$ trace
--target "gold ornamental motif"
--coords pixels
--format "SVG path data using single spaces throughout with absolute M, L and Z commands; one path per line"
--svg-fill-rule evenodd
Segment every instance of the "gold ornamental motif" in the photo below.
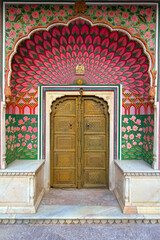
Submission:
M 85 73 L 84 65 L 82 64 L 78 64 L 76 67 L 76 75 L 84 75 Z
M 84 14 L 87 10 L 87 6 L 85 2 L 83 1 L 79 1 L 75 2 L 74 6 L 74 10 L 77 16 L 79 13 L 79 15 L 83 13 Z

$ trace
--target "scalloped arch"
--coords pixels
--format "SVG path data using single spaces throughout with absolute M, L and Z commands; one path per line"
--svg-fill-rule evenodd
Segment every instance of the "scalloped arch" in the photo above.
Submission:
M 12 92 L 16 94 L 16 91 L 27 92 L 31 86 L 60 84 L 67 85 L 73 84 L 73 83 L 77 77 L 75 74 L 75 66 L 80 62 L 84 64 L 85 68 L 85 74 L 84 78 L 88 85 L 105 84 L 123 84 L 123 88 L 130 89 L 137 94 L 148 95 L 149 89 L 149 85 L 152 85 L 152 72 L 154 62 L 152 56 L 148 50 L 146 43 L 141 39 L 132 35 L 130 32 L 122 27 L 112 27 L 108 22 L 93 22 L 89 17 L 73 17 L 73 18 L 64 23 L 65 22 L 53 22 L 45 27 L 38 26 L 31 29 L 27 36 L 23 36 L 15 41 L 12 52 L 7 56 L 7 66 L 6 81 L 7 85 L 12 87 Z

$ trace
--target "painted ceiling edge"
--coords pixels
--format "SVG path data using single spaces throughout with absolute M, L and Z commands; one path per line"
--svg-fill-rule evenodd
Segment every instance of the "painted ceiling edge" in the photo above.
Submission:
M 133 34 L 126 27 L 118 26 L 114 27 L 109 23 L 106 21 L 93 21 L 90 17 L 83 15 L 77 15 L 79 16 L 74 16 L 70 18 L 66 21 L 65 22 L 61 20 L 56 21 L 54 20 L 52 21 L 44 27 L 45 26 L 42 27 L 40 22 L 37 26 L 32 27 L 26 35 L 22 35 L 15 39 L 14 43 L 13 44 L 12 51 L 10 51 L 6 57 L 6 61 L 7 69 L 5 69 L 5 95 L 8 100 L 8 102 L 10 101 L 11 93 L 10 83 L 11 79 L 12 69 L 11 65 L 12 59 L 16 53 L 18 47 L 21 42 L 25 40 L 30 39 L 31 35 L 39 31 L 49 31 L 52 27 L 60 25 L 69 27 L 68 26 L 69 24 L 76 20 L 82 20 L 87 22 L 92 26 L 102 26 L 108 28 L 112 32 L 122 32 L 126 34 L 130 40 L 132 40 L 138 42 L 141 46 L 145 54 L 149 61 L 149 68 L 148 73 L 150 77 L 150 91 L 152 95 L 155 95 L 155 87 L 156 71 L 153 71 L 155 62 L 155 59 L 151 51 L 148 50 L 148 47 L 146 42 L 139 36 L 133 36 Z

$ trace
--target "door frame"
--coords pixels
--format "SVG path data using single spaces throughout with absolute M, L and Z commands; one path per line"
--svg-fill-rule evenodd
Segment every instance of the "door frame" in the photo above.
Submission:
M 59 98 L 66 96 L 75 96 L 80 95 L 79 89 L 83 87 L 84 93 L 83 91 L 83 96 L 94 96 L 102 99 L 108 103 L 109 123 L 109 190 L 114 190 L 115 184 L 115 171 L 114 160 L 118 160 L 118 157 L 115 157 L 114 150 L 114 141 L 115 143 L 114 131 L 118 132 L 117 137 L 119 141 L 118 145 L 120 145 L 121 138 L 119 129 L 119 125 L 115 130 L 115 121 L 118 119 L 115 119 L 115 109 L 119 117 L 119 110 L 121 114 L 121 104 L 119 99 L 121 99 L 121 91 L 122 89 L 118 86 L 114 86 L 118 90 L 116 95 L 114 90 L 109 90 L 109 86 L 107 87 L 75 86 L 71 87 L 71 86 L 66 87 L 62 87 L 41 87 L 39 96 L 41 99 L 41 106 L 39 107 L 40 113 L 39 115 L 40 121 L 41 134 L 39 142 L 39 146 L 40 150 L 39 155 L 39 159 L 42 158 L 45 160 L 44 173 L 44 185 L 46 190 L 50 190 L 50 118 L 51 108 L 52 102 Z M 45 158 L 40 156 L 42 153 L 44 147 L 45 149 Z M 119 120 L 119 124 L 121 127 L 121 120 Z M 116 110 L 115 108 L 115 104 L 118 105 Z M 44 122 L 43 120 L 43 116 L 45 112 Z M 42 149 L 41 146 L 41 140 L 42 142 Z M 45 88 L 45 92 L 44 89 L 42 89 Z M 121 156 L 121 154 L 118 155 Z

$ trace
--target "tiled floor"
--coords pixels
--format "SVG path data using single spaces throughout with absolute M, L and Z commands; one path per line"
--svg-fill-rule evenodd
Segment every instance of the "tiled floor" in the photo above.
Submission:
M 115 206 L 119 206 L 117 201 L 113 193 L 110 191 L 106 189 L 79 189 L 81 190 L 75 189 L 50 189 L 50 191 L 45 193 L 41 203 L 43 205 L 69 205 L 88 206 Z

